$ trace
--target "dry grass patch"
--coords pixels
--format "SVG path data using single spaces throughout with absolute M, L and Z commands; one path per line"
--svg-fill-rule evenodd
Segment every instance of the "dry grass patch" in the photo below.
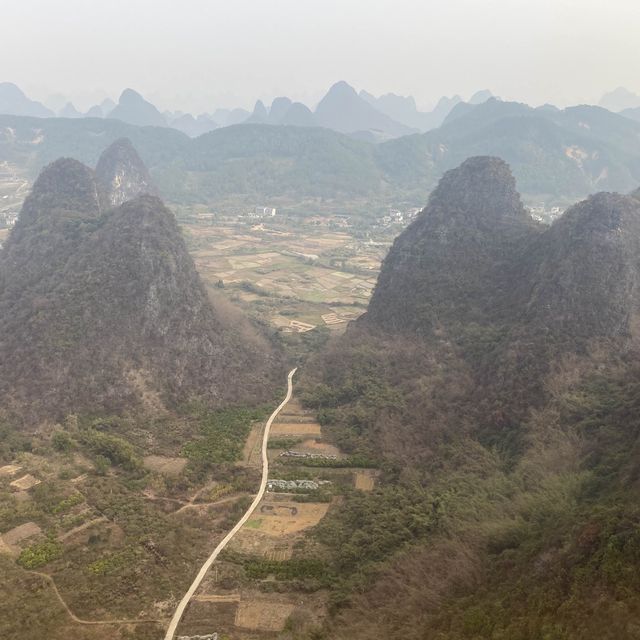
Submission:
M 187 459 L 182 457 L 169 457 L 154 455 L 149 455 L 144 458 L 143 462 L 146 469 L 168 475 L 175 476 L 179 475 L 187 464 Z
M 227 603 L 240 602 L 241 597 L 239 593 L 233 593 L 231 594 L 203 594 L 194 596 L 193 599 L 194 601 L 203 602 L 218 602 Z
M 14 528 L 3 534 L 2 538 L 7 545 L 14 546 L 28 538 L 42 534 L 41 528 L 35 522 L 28 522 Z
M 285 501 L 277 501 L 273 498 L 267 498 L 258 508 L 252 517 L 245 526 L 268 535 L 279 537 L 286 536 L 305 530 L 317 524 L 325 515 L 329 507 L 329 503 L 300 503 Z
M 263 426 L 262 422 L 254 424 L 245 443 L 243 451 L 243 461 L 247 464 L 260 466 L 261 462 L 261 447 Z
M 26 491 L 35 486 L 41 483 L 41 481 L 30 474 L 26 474 L 20 478 L 13 481 L 9 485 L 14 489 L 20 491 Z
M 12 549 L 9 545 L 5 543 L 2 536 L 0 536 L 0 555 L 17 555 L 17 554 L 14 549 Z
M 0 477 L 9 477 L 14 476 L 17 472 L 21 470 L 22 466 L 10 464 L 0 467 Z
M 217 632 L 222 634 L 234 628 L 236 616 L 236 611 L 238 606 L 238 602 L 216 601 L 204 601 L 193 599 L 190 604 L 183 620 L 179 627 L 177 636 L 205 635 Z
M 287 620 L 295 608 L 294 604 L 279 602 L 269 599 L 252 599 L 250 600 L 241 600 L 236 612 L 235 625 L 240 628 L 263 631 L 282 631 Z
M 305 416 L 311 416 L 312 412 L 303 408 L 298 399 L 293 398 L 287 405 L 284 409 L 279 418 L 280 419 L 284 416 L 294 416 L 298 417 Z
M 274 560 L 283 561 L 291 558 L 293 553 L 293 539 L 289 540 L 284 540 L 280 538 L 275 538 L 254 528 L 245 526 L 235 536 L 229 546 L 230 550 L 241 553 L 245 555 L 251 555 L 265 558 L 269 560 Z M 254 522 L 262 521 L 262 518 L 256 518 Z
M 293 447 L 292 450 L 307 453 L 320 453 L 326 455 L 333 455 L 338 456 L 341 454 L 340 449 L 335 446 L 314 438 L 312 439 L 307 439 Z
M 360 469 L 354 472 L 354 484 L 355 488 L 364 491 L 372 491 L 375 485 L 376 475 L 377 475 L 375 470 L 365 469 Z
M 271 428 L 271 434 L 275 436 L 289 435 L 296 436 L 300 435 L 321 436 L 321 425 L 315 422 L 302 423 L 300 422 L 283 422 L 279 423 L 273 424 Z

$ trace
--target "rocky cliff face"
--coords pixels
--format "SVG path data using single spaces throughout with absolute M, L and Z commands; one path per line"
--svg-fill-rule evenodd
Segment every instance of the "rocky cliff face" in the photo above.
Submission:
M 112 144 L 101 156 L 96 166 L 95 175 L 102 203 L 105 208 L 117 206 L 141 194 L 159 195 L 147 169 L 129 140 L 125 138 L 121 138 Z
M 24 204 L 23 212 L 0 257 L 0 387 L 5 412 L 30 422 L 58 418 L 70 412 L 95 412 L 168 406 L 197 397 L 213 406 L 231 402 L 258 402 L 270 397 L 272 378 L 280 372 L 272 345 L 247 322 L 213 304 L 200 279 L 172 214 L 156 196 L 140 195 L 116 207 L 105 208 L 104 203 L 121 200 L 141 187 L 139 166 L 130 176 L 121 161 L 123 145 L 119 144 L 101 159 L 99 175 L 74 160 L 58 160 L 44 170 Z M 114 189 L 107 200 L 98 196 L 110 166 L 132 189 Z

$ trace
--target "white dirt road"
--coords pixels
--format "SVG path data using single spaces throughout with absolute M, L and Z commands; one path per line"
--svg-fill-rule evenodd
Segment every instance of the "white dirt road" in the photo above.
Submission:
M 175 633 L 187 606 L 193 597 L 209 569 L 218 556 L 240 529 L 248 520 L 264 495 L 268 478 L 269 467 L 267 453 L 267 445 L 272 422 L 291 398 L 293 389 L 292 380 L 297 368 L 293 368 L 289 373 L 287 379 L 287 393 L 285 398 L 270 416 L 265 426 L 262 444 L 262 477 L 259 490 L 249 508 L 238 522 L 213 551 L 201 568 L 195 579 L 179 604 L 170 622 L 165 635 L 165 640 L 174 640 Z

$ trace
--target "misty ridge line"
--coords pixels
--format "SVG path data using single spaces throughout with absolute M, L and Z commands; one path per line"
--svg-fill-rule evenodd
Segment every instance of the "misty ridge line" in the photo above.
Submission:
M 329 128 L 343 133 L 367 136 L 370 141 L 377 142 L 414 133 L 425 133 L 442 125 L 458 104 L 477 105 L 492 99 L 500 99 L 487 89 L 476 91 L 465 101 L 460 95 L 442 96 L 430 110 L 419 109 L 413 96 L 403 96 L 392 93 L 376 96 L 363 89 L 358 92 L 345 81 L 339 81 L 332 86 L 314 108 L 284 96 L 276 97 L 269 106 L 257 99 L 252 112 L 241 107 L 221 108 L 195 115 L 182 111 L 161 110 L 135 90 L 126 87 L 116 103 L 108 97 L 83 112 L 76 108 L 72 101 L 61 95 L 52 96 L 46 105 L 30 98 L 16 85 L 9 82 L 0 82 L 0 114 L 50 118 L 102 118 L 117 119 L 132 125 L 174 128 L 194 138 L 215 129 L 245 123 Z M 636 119 L 640 112 L 640 96 L 624 88 L 620 87 L 603 95 L 597 106 Z

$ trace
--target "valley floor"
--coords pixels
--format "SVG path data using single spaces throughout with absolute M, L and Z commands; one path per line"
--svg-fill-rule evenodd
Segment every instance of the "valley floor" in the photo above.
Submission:
M 148 446 L 142 469 L 128 476 L 116 468 L 102 473 L 91 456 L 79 451 L 39 454 L 42 443 L 0 467 L 0 565 L 6 578 L 0 588 L 0 633 L 3 637 L 38 638 L 45 632 L 53 640 L 71 637 L 90 640 L 137 638 L 148 640 L 162 638 L 179 601 L 201 563 L 240 518 L 259 482 L 264 421 L 258 420 L 247 433 L 239 464 L 224 471 L 227 482 L 206 476 L 195 483 L 188 460 L 166 442 Z M 230 640 L 273 639 L 294 630 L 303 632 L 320 626 L 327 613 L 329 591 L 323 579 L 322 548 L 308 535 L 341 500 L 343 490 L 370 491 L 376 483 L 377 470 L 351 467 L 346 455 L 323 438 L 322 427 L 295 396 L 273 422 L 267 447 L 270 468 L 266 491 L 259 504 L 206 575 L 191 600 L 178 629 L 178 636 L 218 632 Z M 182 439 L 174 424 L 173 441 Z
M 283 632 L 303 632 L 320 626 L 327 614 L 329 591 L 325 588 L 308 589 L 301 581 L 322 570 L 318 546 L 308 534 L 341 499 L 342 486 L 350 486 L 365 491 L 373 489 L 377 473 L 374 469 L 351 468 L 344 454 L 323 439 L 322 428 L 311 413 L 303 408 L 295 396 L 274 421 L 269 440 L 270 487 L 248 521 L 242 527 L 221 556 L 210 569 L 193 599 L 179 628 L 179 635 L 190 636 L 217 633 L 230 640 L 254 640 L 282 637 Z M 249 456 L 249 465 L 260 465 L 259 439 L 253 438 L 254 445 Z M 307 487 L 292 491 L 276 486 L 281 478 Z M 322 461 L 331 466 L 315 466 Z

